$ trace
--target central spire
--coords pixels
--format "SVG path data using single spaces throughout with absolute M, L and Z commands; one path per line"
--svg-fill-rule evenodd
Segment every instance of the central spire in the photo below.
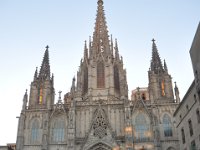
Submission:
M 98 55 L 100 52 L 108 55 L 110 52 L 109 39 L 107 27 L 106 22 L 104 11 L 103 2 L 103 0 L 98 0 L 97 4 L 98 4 L 96 19 L 96 20 L 93 36 L 93 53 L 96 53 L 93 55 Z

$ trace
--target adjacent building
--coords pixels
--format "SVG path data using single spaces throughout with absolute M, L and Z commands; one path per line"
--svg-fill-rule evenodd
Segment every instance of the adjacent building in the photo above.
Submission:
M 89 39 L 89 43 L 85 42 L 84 49 L 84 54 L 81 60 L 79 69 L 76 76 L 72 80 L 71 90 L 65 94 L 64 99 L 61 98 L 61 92 L 59 92 L 59 97 L 55 100 L 54 77 L 50 72 L 49 57 L 49 48 L 47 45 L 44 55 L 41 68 L 36 70 L 33 76 L 33 80 L 30 87 L 30 92 L 26 91 L 23 98 L 23 105 L 19 119 L 16 148 L 18 150 L 108 150 L 117 149 L 152 150 L 179 150 L 178 136 L 175 126 L 175 122 L 173 115 L 180 101 L 177 85 L 173 91 L 172 78 L 168 71 L 166 62 L 161 60 L 154 38 L 152 41 L 152 56 L 148 76 L 149 82 L 146 88 L 138 88 L 133 91 L 133 96 L 132 100 L 128 100 L 128 88 L 126 71 L 124 68 L 123 59 L 119 54 L 118 44 L 117 39 L 113 41 L 112 36 L 109 36 L 104 12 L 103 0 L 98 0 L 97 13 L 93 36 Z
M 199 24 L 190 51 L 190 55 L 191 57 L 194 74 L 194 80 L 188 90 L 180 104 L 174 114 L 176 122 L 176 127 L 179 134 L 179 138 L 180 148 L 182 150 L 199 150 L 200 148 L 200 24 Z

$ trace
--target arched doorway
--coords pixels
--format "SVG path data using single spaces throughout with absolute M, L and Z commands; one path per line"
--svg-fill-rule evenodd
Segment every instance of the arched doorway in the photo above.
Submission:
M 170 147 L 166 150 L 177 150 L 175 148 L 171 147 Z
M 101 143 L 98 143 L 94 145 L 87 150 L 111 150 L 113 149 L 109 146 L 105 144 Z

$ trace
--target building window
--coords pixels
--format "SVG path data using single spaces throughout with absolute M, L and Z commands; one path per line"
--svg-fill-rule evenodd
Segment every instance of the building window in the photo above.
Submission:
M 104 66 L 103 62 L 99 62 L 97 65 L 97 88 L 104 88 L 105 86 L 105 79 Z
M 162 96 L 165 96 L 165 83 L 163 79 L 161 83 L 161 88 Z
M 32 123 L 31 132 L 31 143 L 34 143 L 38 141 L 39 139 L 39 122 L 36 118 Z
M 200 123 L 200 113 L 198 108 L 196 111 L 197 118 L 197 122 Z
M 83 94 L 87 93 L 88 89 L 88 69 L 86 66 L 84 69 L 84 76 L 83 81 L 84 79 L 83 84 Z
M 192 122 L 191 120 L 188 120 L 189 129 L 190 135 L 191 137 L 193 135 L 193 131 Z
M 165 114 L 163 118 L 163 123 L 164 133 L 165 137 L 169 137 L 172 136 L 172 127 L 171 120 L 169 116 L 170 115 Z
M 142 95 L 142 99 L 145 100 L 146 100 L 146 97 L 144 92 Z
M 39 104 L 43 104 L 43 89 L 41 85 L 38 91 L 39 92 L 38 96 L 39 94 L 38 102 Z
M 180 120 L 182 120 L 182 115 L 178 116 L 180 117 Z
M 115 90 L 120 91 L 120 87 L 119 78 L 119 71 L 117 66 L 115 64 L 114 69 L 114 84 Z
M 194 139 L 191 143 L 191 150 L 196 150 L 196 144 Z
M 183 127 L 181 130 L 182 140 L 183 145 L 185 142 L 185 135 Z
M 189 106 L 187 105 L 186 104 L 186 109 L 189 110 Z
M 59 119 L 60 120 L 56 120 L 54 123 L 53 130 L 53 141 L 56 142 L 63 142 L 64 140 L 65 131 L 64 128 L 65 130 L 65 125 L 64 121 Z
M 149 140 L 151 135 L 150 128 L 150 126 L 147 120 L 147 119 L 143 113 L 141 113 L 137 115 L 135 119 L 135 126 L 134 124 L 135 129 L 135 133 L 134 134 L 136 138 L 136 141 L 140 142 L 144 142 Z

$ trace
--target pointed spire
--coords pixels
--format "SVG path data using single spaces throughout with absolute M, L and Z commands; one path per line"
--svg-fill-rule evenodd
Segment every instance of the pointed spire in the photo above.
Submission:
M 167 74 L 168 72 L 168 70 L 167 65 L 165 59 L 164 62 L 164 69 Z
M 98 3 L 97 13 L 96 17 L 95 30 L 93 34 L 93 48 L 94 48 L 93 50 L 95 54 L 93 55 L 96 55 L 101 52 L 103 52 L 107 54 L 110 54 L 109 42 L 108 33 L 106 22 L 104 11 L 103 2 L 103 0 L 98 0 L 97 5 Z
M 39 78 L 43 80 L 50 79 L 50 71 L 49 58 L 49 54 L 48 50 L 49 46 L 47 44 L 43 59 L 42 64 L 40 69 Z
M 34 77 L 34 81 L 36 81 L 38 76 L 38 68 L 37 66 L 35 72 Z
M 151 67 L 151 71 L 155 71 L 153 72 L 157 74 L 159 73 L 163 73 L 164 71 L 160 57 L 158 52 L 157 47 L 155 43 L 155 41 L 153 38 L 152 41 L 153 42 L 152 45 L 152 54 Z
M 119 53 L 118 46 L 117 39 L 115 39 L 115 59 L 119 60 Z
M 179 90 L 176 84 L 176 82 L 174 82 L 175 84 L 175 88 L 174 88 L 176 99 L 176 103 L 180 103 Z
M 85 40 L 84 51 L 84 61 L 87 61 L 88 59 L 88 53 L 87 42 Z
M 75 77 L 73 77 L 72 82 L 71 90 L 72 96 L 74 94 L 75 90 L 75 79 L 76 81 Z
M 23 98 L 23 103 L 22 110 L 25 110 L 27 105 L 28 99 L 27 90 L 27 88 Z

